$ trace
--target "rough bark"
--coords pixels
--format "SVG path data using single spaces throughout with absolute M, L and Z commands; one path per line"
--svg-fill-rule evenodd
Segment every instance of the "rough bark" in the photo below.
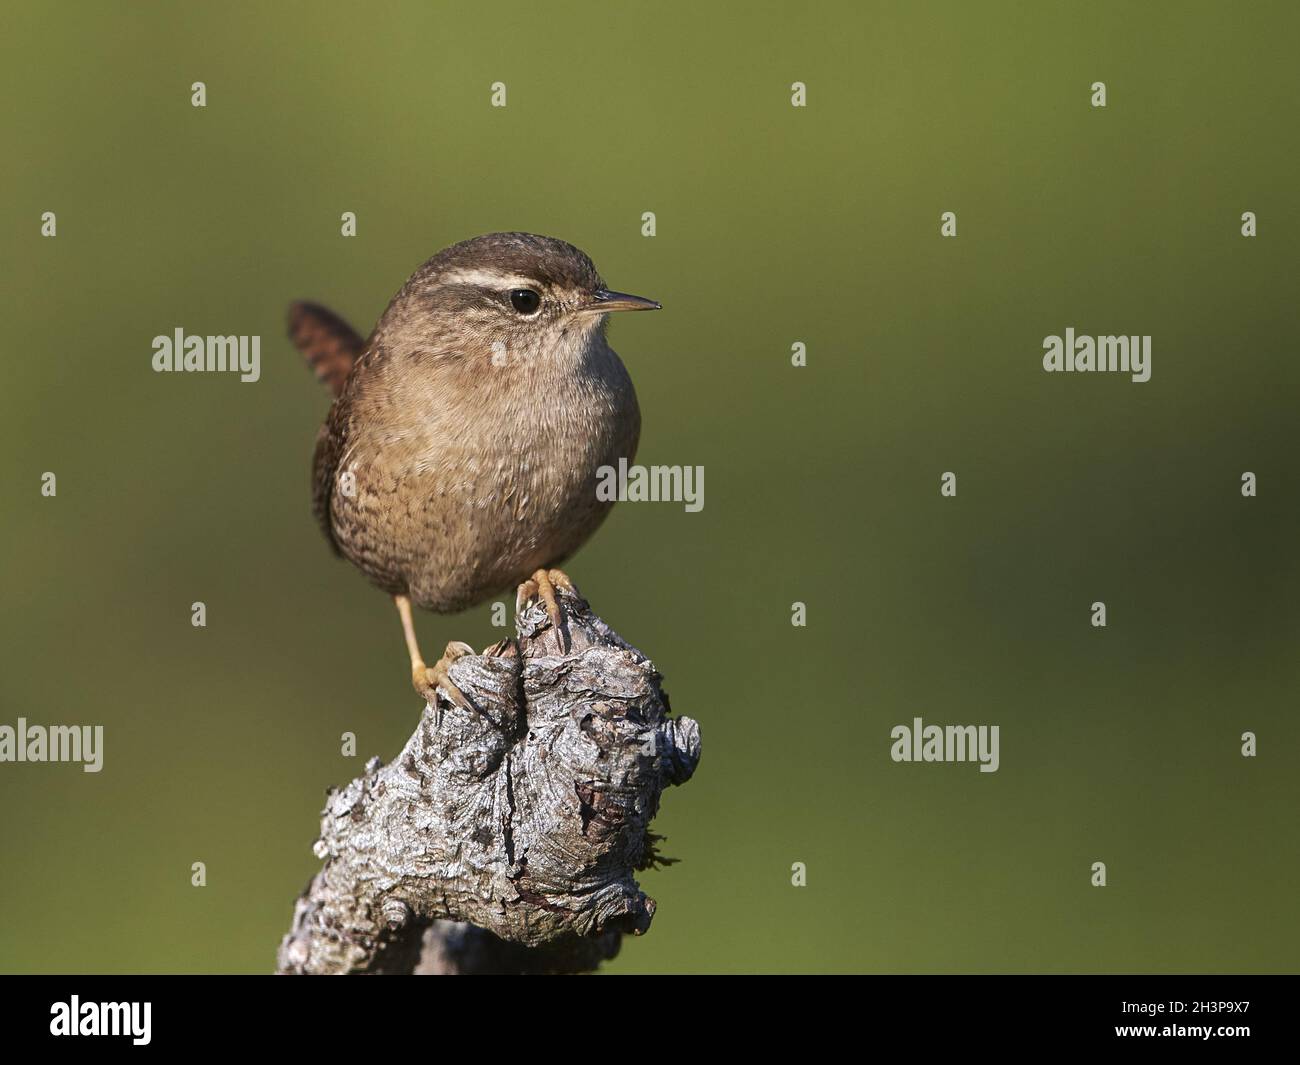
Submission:
M 639 890 L 634 873 L 657 860 L 649 827 L 664 787 L 689 780 L 701 754 L 698 724 L 687 717 L 671 717 L 660 676 L 648 659 L 613 632 L 579 595 L 561 590 L 566 632 L 557 632 L 535 599 L 523 603 L 516 617 L 517 638 L 455 661 L 449 672 L 475 709 L 460 708 L 439 693 L 398 757 L 386 765 L 372 758 L 361 777 L 328 795 L 315 852 L 324 865 L 297 901 L 291 929 L 278 949 L 279 973 L 573 972 L 591 969 L 616 952 L 623 933 L 641 934 L 649 927 L 656 904 Z

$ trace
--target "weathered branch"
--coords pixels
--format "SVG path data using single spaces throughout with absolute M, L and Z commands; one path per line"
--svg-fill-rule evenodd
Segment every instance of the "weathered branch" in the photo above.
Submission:
M 278 950 L 279 973 L 583 971 L 616 954 L 622 934 L 646 931 L 656 904 L 640 891 L 633 873 L 656 860 L 650 827 L 664 786 L 686 782 L 701 754 L 698 724 L 686 717 L 672 718 L 654 665 L 607 626 L 576 593 L 560 590 L 568 638 L 567 649 L 536 600 L 526 602 L 515 617 L 518 637 L 454 662 L 450 676 L 477 709 L 464 709 L 441 697 L 427 707 L 399 757 L 387 765 L 371 758 L 362 777 L 328 795 L 315 852 L 325 863 L 295 905 L 292 927 Z

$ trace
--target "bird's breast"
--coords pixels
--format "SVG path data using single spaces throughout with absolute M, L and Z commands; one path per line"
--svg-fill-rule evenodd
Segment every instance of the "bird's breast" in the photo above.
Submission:
M 602 521 L 611 505 L 596 498 L 599 469 L 634 459 L 641 421 L 632 384 L 618 357 L 607 348 L 579 372 L 519 374 L 507 381 L 481 381 L 482 388 L 463 391 L 454 403 L 445 395 L 430 399 L 425 411 L 404 410 L 409 417 L 387 421 L 370 418 L 364 431 L 355 436 L 340 469 L 352 468 L 352 495 L 335 492 L 333 511 L 336 537 L 345 554 L 386 589 L 402 585 L 420 605 L 440 611 L 458 610 L 489 597 L 522 580 L 539 567 L 556 564 L 576 551 Z

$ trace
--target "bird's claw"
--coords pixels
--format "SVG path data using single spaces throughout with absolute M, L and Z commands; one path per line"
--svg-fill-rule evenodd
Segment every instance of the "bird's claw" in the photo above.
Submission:
M 519 585 L 517 592 L 516 611 L 532 598 L 537 598 L 545 608 L 551 625 L 556 633 L 562 652 L 567 653 L 571 646 L 564 612 L 559 603 L 556 588 L 578 595 L 577 590 L 568 576 L 558 569 L 538 569 L 530 578 Z
M 418 660 L 412 663 L 412 681 L 414 689 L 428 702 L 436 705 L 437 695 L 440 690 L 454 704 L 465 709 L 474 709 L 473 705 L 456 684 L 451 680 L 449 672 L 451 664 L 461 657 L 475 653 L 471 646 L 458 640 L 448 644 L 442 657 L 431 667 Z

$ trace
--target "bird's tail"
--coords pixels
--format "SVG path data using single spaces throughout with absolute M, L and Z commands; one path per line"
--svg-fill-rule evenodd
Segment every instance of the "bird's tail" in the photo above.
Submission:
M 297 301 L 290 304 L 288 315 L 288 335 L 320 382 L 328 385 L 335 396 L 340 394 L 353 367 L 365 348 L 365 341 L 343 319 L 325 307 L 306 301 Z

